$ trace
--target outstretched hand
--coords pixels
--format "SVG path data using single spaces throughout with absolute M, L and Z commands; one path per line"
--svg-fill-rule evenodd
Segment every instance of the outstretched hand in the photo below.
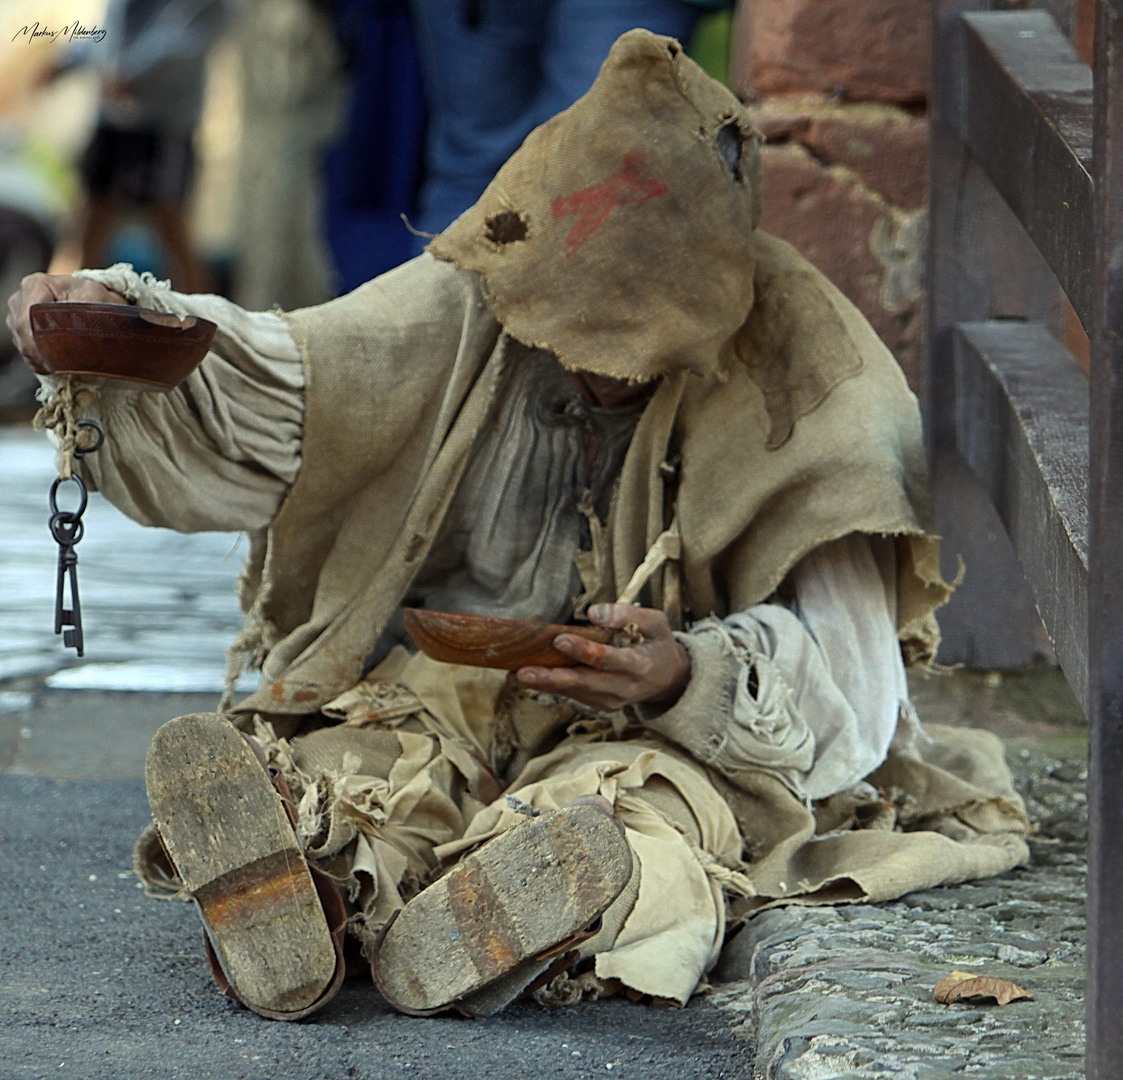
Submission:
M 609 711 L 640 703 L 670 706 L 680 697 L 690 678 L 690 657 L 684 646 L 674 638 L 666 615 L 661 611 L 628 604 L 599 604 L 589 608 L 589 618 L 594 625 L 622 630 L 632 623 L 643 635 L 643 642 L 622 647 L 598 644 L 575 635 L 563 634 L 554 639 L 555 649 L 578 661 L 577 667 L 523 667 L 514 674 L 521 686 L 568 697 L 599 710 Z
M 34 304 L 52 302 L 88 302 L 126 304 L 125 298 L 97 282 L 75 277 L 34 273 L 24 278 L 19 290 L 12 295 L 8 302 L 9 313 L 6 322 L 17 348 L 33 371 L 43 374 L 48 373 L 35 342 L 30 323 L 29 309 Z

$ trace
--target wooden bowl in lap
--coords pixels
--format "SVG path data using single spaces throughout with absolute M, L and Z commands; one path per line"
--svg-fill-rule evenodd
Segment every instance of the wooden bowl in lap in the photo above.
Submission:
M 553 624 L 532 620 L 510 619 L 409 608 L 404 608 L 405 626 L 417 645 L 430 658 L 449 663 L 514 670 L 527 666 L 556 667 L 575 666 L 577 662 L 554 648 L 553 641 L 560 634 L 570 634 L 603 644 L 610 644 L 617 632 L 611 629 Z
M 43 363 L 51 374 L 81 376 L 125 388 L 162 391 L 172 390 L 196 368 L 207 352 L 216 331 L 215 323 L 193 316 L 181 319 L 177 316 L 126 305 L 79 302 L 53 302 L 32 305 L 29 313 L 31 325 Z

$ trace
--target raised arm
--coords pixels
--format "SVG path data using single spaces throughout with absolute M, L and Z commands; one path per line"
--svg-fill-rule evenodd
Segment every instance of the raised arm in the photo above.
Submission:
M 249 313 L 219 296 L 178 293 L 123 264 L 105 270 L 81 271 L 73 277 L 32 274 L 10 300 L 8 323 L 21 354 L 47 387 L 51 386 L 29 328 L 28 311 L 32 304 L 50 301 L 131 303 L 180 316 L 197 315 L 219 326 L 211 350 L 197 370 L 169 394 L 103 388 L 83 414 L 101 423 L 107 433 L 104 447 L 81 463 L 84 478 L 126 514 L 145 525 L 164 526 L 187 532 L 209 530 L 236 531 L 257 529 L 269 524 L 299 469 L 304 400 L 304 375 L 300 353 L 283 319 L 272 313 Z

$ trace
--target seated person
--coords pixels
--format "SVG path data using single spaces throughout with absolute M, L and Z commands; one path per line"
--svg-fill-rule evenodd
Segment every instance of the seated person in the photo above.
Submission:
M 759 140 L 741 104 L 665 38 L 634 30 L 619 39 L 588 95 L 531 134 L 479 200 L 418 258 L 340 299 L 300 312 L 250 314 L 217 297 L 178 294 L 121 266 L 68 278 L 30 277 L 10 303 L 12 328 L 30 365 L 40 367 L 26 311 L 37 300 L 107 300 L 213 319 L 219 331 L 201 367 L 167 396 L 105 389 L 83 407 L 109 438 L 80 464 L 85 479 L 138 522 L 184 530 L 247 530 L 252 546 L 240 589 L 246 624 L 232 651 L 231 682 L 246 663 L 261 670 L 261 688 L 243 701 L 165 724 L 149 752 L 148 779 L 156 826 L 138 845 L 138 870 L 151 888 L 182 891 L 199 901 L 215 976 L 227 992 L 263 1015 L 293 1019 L 325 1004 L 342 978 L 342 926 L 358 940 L 387 1001 L 406 1012 L 489 1014 L 528 989 L 551 1001 L 622 990 L 685 1003 L 718 956 L 729 923 L 771 904 L 873 901 L 1007 870 L 1026 859 L 1026 819 L 994 737 L 973 730 L 921 729 L 908 699 L 905 664 L 930 662 L 939 638 L 932 611 L 948 597 L 929 520 L 918 408 L 895 361 L 853 306 L 789 246 L 759 231 Z M 553 643 L 574 665 L 504 671 L 438 662 L 417 651 L 403 626 L 403 607 L 596 625 L 619 633 L 609 645 L 562 632 Z

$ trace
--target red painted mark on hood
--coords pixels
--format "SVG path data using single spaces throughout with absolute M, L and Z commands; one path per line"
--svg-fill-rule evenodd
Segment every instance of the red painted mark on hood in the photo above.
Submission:
M 644 152 L 638 148 L 630 151 L 624 158 L 620 171 L 608 180 L 555 200 L 552 208 L 553 218 L 558 219 L 571 215 L 578 215 L 565 240 L 564 251 L 567 258 L 575 254 L 609 216 L 614 208 L 624 204 L 641 202 L 666 194 L 669 190 L 666 184 L 656 178 L 641 178 L 640 173 L 645 157 Z

